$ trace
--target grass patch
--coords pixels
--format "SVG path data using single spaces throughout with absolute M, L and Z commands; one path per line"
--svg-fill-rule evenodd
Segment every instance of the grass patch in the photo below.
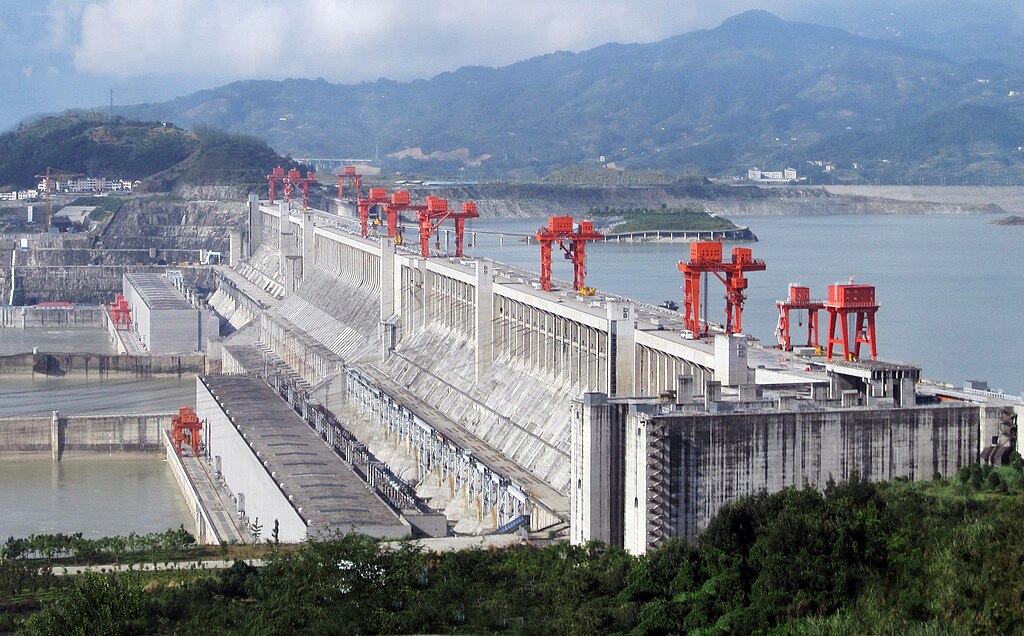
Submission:
M 700 208 L 687 207 L 683 208 L 669 208 L 665 206 L 658 208 L 592 208 L 588 214 L 608 224 L 608 232 L 619 233 L 649 231 L 719 231 L 738 229 L 737 225 L 725 218 L 712 215 Z

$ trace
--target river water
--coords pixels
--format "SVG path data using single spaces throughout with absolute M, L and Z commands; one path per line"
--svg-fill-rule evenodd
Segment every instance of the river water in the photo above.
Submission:
M 80 532 L 91 538 L 120 534 L 158 532 L 181 525 L 193 532 L 191 517 L 165 460 L 160 456 L 148 457 L 126 456 L 56 462 L 46 460 L 0 461 L 0 542 L 11 536 L 26 537 L 31 534 Z
M 813 297 L 824 298 L 828 285 L 855 276 L 857 282 L 875 285 L 881 308 L 877 315 L 879 357 L 922 365 L 924 378 L 959 384 L 969 379 L 987 380 L 991 386 L 1017 395 L 1024 389 L 1024 349 L 1021 345 L 1021 322 L 1024 317 L 1024 227 L 991 225 L 992 216 L 855 216 L 732 217 L 737 224 L 749 226 L 761 241 L 751 244 L 755 257 L 767 261 L 767 271 L 748 274 L 750 285 L 743 315 L 745 331 L 771 345 L 778 316 L 775 301 L 786 296 L 788 284 L 795 281 L 811 287 Z M 588 245 L 588 286 L 658 304 L 669 298 L 682 305 L 682 278 L 676 263 L 689 258 L 687 243 L 610 243 Z M 539 246 L 508 239 L 500 246 L 497 237 L 480 234 L 468 253 L 487 257 L 539 271 Z M 470 229 L 533 233 L 544 219 L 475 221 Z M 724 286 L 712 279 L 709 319 L 724 323 Z M 555 256 L 554 277 L 571 280 L 571 263 Z M 828 319 L 821 313 L 823 343 Z
M 68 533 L 81 532 L 89 538 L 117 534 L 157 532 L 183 525 L 193 531 L 191 518 L 163 455 L 101 455 L 55 462 L 48 459 L 0 460 L 0 542 L 11 536 L 60 532 Z M 49 415 L 54 409 L 68 414 L 170 412 L 195 403 L 195 378 L 94 380 L 57 378 L 0 376 L 0 416 Z M 1 336 L 16 330 L 0 330 Z

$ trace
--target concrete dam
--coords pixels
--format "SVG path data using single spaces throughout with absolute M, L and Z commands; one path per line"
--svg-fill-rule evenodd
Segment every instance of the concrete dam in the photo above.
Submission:
M 264 377 L 336 454 L 358 460 L 391 506 L 441 512 L 457 533 L 488 533 L 527 523 L 532 530 L 569 531 L 573 542 L 600 539 L 641 553 L 672 536 L 694 539 L 721 505 L 745 494 L 860 475 L 872 479 L 944 477 L 977 460 L 990 443 L 1017 445 L 999 435 L 1007 407 L 1015 417 L 1021 405 L 982 405 L 961 401 L 943 402 L 917 391 L 920 368 L 905 364 L 834 361 L 781 354 L 736 334 L 684 340 L 677 313 L 615 295 L 578 296 L 568 284 L 549 292 L 540 290 L 534 273 L 489 260 L 414 253 L 387 237 L 360 238 L 348 219 L 320 211 L 269 205 L 250 197 L 247 229 L 230 232 L 230 264 L 214 267 L 216 289 L 208 302 L 235 331 L 218 345 L 224 372 Z M 277 468 L 283 492 L 289 476 Z

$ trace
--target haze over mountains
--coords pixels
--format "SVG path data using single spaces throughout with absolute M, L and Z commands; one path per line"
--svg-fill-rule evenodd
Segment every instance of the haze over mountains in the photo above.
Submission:
M 392 157 L 388 165 L 413 170 L 423 162 L 408 157 L 433 156 L 433 170 L 456 170 L 479 177 L 543 174 L 559 165 L 604 161 L 628 168 L 654 168 L 710 174 L 744 174 L 749 166 L 780 170 L 785 164 L 814 175 L 823 169 L 807 161 L 832 162 L 838 171 L 851 170 L 867 181 L 938 180 L 1018 182 L 1024 176 L 1023 71 L 997 62 L 957 62 L 939 53 L 854 35 L 835 28 L 784 21 L 765 11 L 751 11 L 729 19 L 717 28 L 685 34 L 650 44 L 610 44 L 579 53 L 554 53 L 500 68 L 466 67 L 425 80 L 402 83 L 385 80 L 342 86 L 319 80 L 243 81 L 162 103 L 120 109 L 123 114 L 185 126 L 200 124 L 262 136 L 278 151 L 299 156 Z

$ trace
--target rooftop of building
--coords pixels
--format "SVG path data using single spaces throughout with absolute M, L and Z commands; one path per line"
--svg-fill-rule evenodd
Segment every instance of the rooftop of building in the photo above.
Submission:
M 267 384 L 251 376 L 203 376 L 201 380 L 214 396 L 287 497 L 291 504 L 308 523 L 310 535 L 334 530 L 345 532 L 354 527 L 400 525 L 399 516 L 367 486 Z
M 153 273 L 136 272 L 125 274 L 125 279 L 135 290 L 150 310 L 191 310 L 192 306 L 163 274 Z

